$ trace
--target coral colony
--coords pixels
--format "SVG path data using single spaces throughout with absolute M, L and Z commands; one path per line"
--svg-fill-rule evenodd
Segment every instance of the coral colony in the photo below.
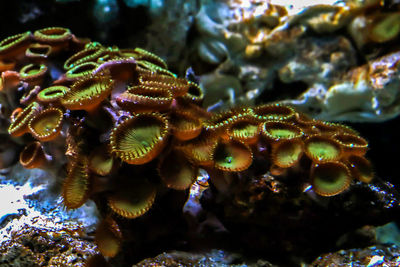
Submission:
M 62 189 L 63 204 L 69 209 L 77 209 L 89 199 L 94 200 L 103 217 L 96 230 L 95 241 L 103 256 L 114 257 L 119 252 L 125 233 L 126 220 L 133 220 L 148 215 L 157 204 L 157 199 L 172 191 L 188 190 L 203 168 L 209 175 L 209 183 L 222 191 L 232 176 L 239 172 L 252 174 L 264 171 L 282 180 L 289 175 L 301 180 L 303 188 L 310 187 L 318 195 L 327 197 L 339 194 L 348 188 L 354 179 L 368 183 L 373 179 L 373 174 L 370 162 L 364 156 L 368 148 L 367 142 L 354 130 L 344 125 L 314 120 L 296 111 L 292 107 L 278 104 L 266 104 L 255 107 L 239 107 L 220 113 L 211 113 L 202 107 L 203 91 L 197 84 L 184 78 L 179 78 L 167 69 L 166 63 L 155 55 L 139 48 L 131 49 L 120 49 L 116 47 L 106 47 L 90 40 L 78 38 L 65 28 L 51 27 L 32 32 L 27 32 L 8 37 L 0 42 L 0 93 L 6 100 L 2 108 L 9 116 L 8 134 L 25 146 L 19 156 L 19 163 L 26 168 L 64 169 L 66 173 Z

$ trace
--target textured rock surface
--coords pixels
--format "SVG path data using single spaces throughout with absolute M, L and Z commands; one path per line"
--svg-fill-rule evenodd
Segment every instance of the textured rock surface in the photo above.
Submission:
M 398 246 L 392 245 L 380 245 L 378 246 L 372 246 L 367 248 L 361 249 L 356 249 L 342 250 L 337 252 L 325 254 L 321 256 L 313 262 L 310 266 L 314 267 L 321 266 L 388 266 L 399 266 L 400 262 L 400 250 Z

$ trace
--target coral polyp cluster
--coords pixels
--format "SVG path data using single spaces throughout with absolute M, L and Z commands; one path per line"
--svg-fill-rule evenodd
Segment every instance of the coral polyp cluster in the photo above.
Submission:
M 26 168 L 64 168 L 66 172 L 61 193 L 64 205 L 69 209 L 79 208 L 89 199 L 94 200 L 103 217 L 97 230 L 95 240 L 103 255 L 113 257 L 118 253 L 125 231 L 120 226 L 121 218 L 134 219 L 148 213 L 158 201 L 176 190 L 188 190 L 195 181 L 201 168 L 208 172 L 211 184 L 226 192 L 232 174 L 242 172 L 251 175 L 268 172 L 277 177 L 298 176 L 290 178 L 302 180 L 304 185 L 311 184 L 314 191 L 320 196 L 331 196 L 341 193 L 349 187 L 354 178 L 367 183 L 373 178 L 371 163 L 364 157 L 368 147 L 367 141 L 360 137 L 356 131 L 343 125 L 314 120 L 288 106 L 277 104 L 266 104 L 256 107 L 239 107 L 220 113 L 209 113 L 201 104 L 204 97 L 202 90 L 195 82 L 178 77 L 167 69 L 167 65 L 160 57 L 141 49 L 120 49 L 116 47 L 106 47 L 98 43 L 76 37 L 68 29 L 52 27 L 9 37 L 0 42 L 0 92 L 8 100 L 5 104 L 9 119 L 9 135 L 26 144 L 20 155 L 20 163 Z

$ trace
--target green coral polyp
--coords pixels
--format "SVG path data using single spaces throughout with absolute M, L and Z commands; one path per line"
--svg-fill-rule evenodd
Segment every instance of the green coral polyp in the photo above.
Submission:
M 44 89 L 39 92 L 37 96 L 38 100 L 42 102 L 52 102 L 59 101 L 69 89 L 68 87 L 59 85 L 54 85 L 56 86 L 51 86 Z
M 327 161 L 336 160 L 341 157 L 342 151 L 339 144 L 335 141 L 326 136 L 315 135 L 310 137 L 305 140 L 305 152 L 310 159 L 317 162 L 322 161 Z
M 21 111 L 11 123 L 8 129 L 9 134 L 13 136 L 17 137 L 22 135 L 28 131 L 28 124 L 31 119 L 36 113 L 37 115 L 40 105 L 36 102 L 32 102 L 31 104 L 26 107 L 23 111 Z
M 276 141 L 288 139 L 300 138 L 303 134 L 301 128 L 297 127 L 297 126 L 290 123 L 278 121 L 267 121 L 263 124 L 262 129 L 262 131 L 265 137 L 272 140 Z
M 314 165 L 311 173 L 311 177 L 313 189 L 316 193 L 322 196 L 333 196 L 338 194 L 342 192 L 349 187 L 351 181 L 351 177 L 350 172 L 346 165 L 340 162 L 335 161 L 331 162 L 319 163 Z
M 156 188 L 150 183 L 145 180 L 141 181 L 133 181 L 126 184 L 117 191 L 112 194 L 108 197 L 108 206 L 117 214 L 125 218 L 133 219 L 138 217 L 142 215 L 148 211 L 153 204 L 156 197 Z
M 348 158 L 349 166 L 350 170 L 354 178 L 366 183 L 370 183 L 374 177 L 374 172 L 371 163 L 364 157 L 363 157 L 356 155 L 352 155 Z
M 46 65 L 42 64 L 38 65 L 39 64 L 29 64 L 25 66 L 20 70 L 20 75 L 23 80 L 31 80 L 39 78 L 43 76 L 44 76 L 48 69 Z
M 93 73 L 92 72 L 99 66 L 99 64 L 92 62 L 85 62 L 78 65 L 76 65 L 67 71 L 65 75 L 66 78 L 69 79 L 75 80 L 86 76 Z
M 89 197 L 89 189 L 90 183 L 88 169 L 88 162 L 87 157 L 82 156 L 74 159 L 68 168 L 68 172 L 67 177 L 64 181 L 63 191 L 62 194 L 63 198 L 63 202 L 66 207 L 70 209 L 75 209 L 81 206 L 86 202 Z
M 30 131 L 35 138 L 41 141 L 48 141 L 52 140 L 59 135 L 62 125 L 63 117 L 63 113 L 61 109 L 55 108 L 48 108 L 43 110 L 30 120 L 28 126 Z
M 61 100 L 62 105 L 68 109 L 75 110 L 86 110 L 90 111 L 94 109 L 110 94 L 113 87 L 113 82 L 108 75 L 89 75 L 78 81 L 73 84 L 70 89 L 66 92 Z
M 11 58 L 18 54 L 21 49 L 21 51 L 25 50 L 25 46 L 30 44 L 29 43 L 30 39 L 31 41 L 32 34 L 29 30 L 27 32 L 11 36 L 5 39 L 0 42 L 0 59 L 3 58 Z
M 112 130 L 110 137 L 111 152 L 122 160 L 130 164 L 143 164 L 148 162 L 155 158 L 161 151 L 165 145 L 166 138 L 169 131 L 168 120 L 163 117 L 160 113 L 140 113 L 125 120 Z
M 73 55 L 65 61 L 64 66 L 64 70 L 68 70 L 78 65 L 88 62 L 96 62 L 98 58 L 99 58 L 106 53 L 104 49 L 101 46 L 97 45 L 83 50 Z
M 295 116 L 296 113 L 293 108 L 284 105 L 278 104 L 266 104 L 253 108 L 252 110 L 254 114 L 255 117 L 261 120 L 287 120 Z
M 253 156 L 252 152 L 248 146 L 244 144 L 237 141 L 231 141 L 226 143 L 221 141 L 216 147 L 213 152 L 212 157 L 214 161 L 216 168 L 221 170 L 228 171 L 236 172 L 245 170 L 251 165 Z
M 36 40 L 43 42 L 50 42 L 48 43 L 57 42 L 63 42 L 69 40 L 72 36 L 72 35 L 69 29 L 65 28 L 57 27 L 50 27 L 42 29 L 41 29 L 34 32 L 34 36 Z
M 278 166 L 282 168 L 286 168 L 292 166 L 298 162 L 303 152 L 303 145 L 302 141 L 297 139 L 298 140 L 287 140 L 279 144 L 273 148 L 272 154 L 273 162 Z

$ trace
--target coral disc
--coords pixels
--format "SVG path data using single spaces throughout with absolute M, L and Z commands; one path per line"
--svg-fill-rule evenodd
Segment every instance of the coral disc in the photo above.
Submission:
M 128 110 L 137 112 L 148 111 L 162 111 L 167 110 L 170 106 L 173 100 L 171 92 L 165 89 L 147 87 L 142 85 L 128 88 L 125 92 L 117 96 L 116 101 L 119 106 L 123 108 Z
M 61 100 L 62 105 L 64 105 L 67 109 L 76 110 L 85 110 L 90 111 L 96 108 L 111 92 L 113 88 L 113 82 L 108 75 L 99 74 L 101 75 L 91 75 L 75 82 L 71 87 L 69 91 L 66 92 Z
M 253 157 L 251 149 L 246 145 L 240 142 L 232 140 L 228 142 L 219 142 L 213 151 L 212 155 L 215 165 L 215 167 L 221 170 L 226 171 L 230 171 L 235 172 L 242 171 L 246 169 L 251 165 Z
M 29 64 L 21 68 L 21 69 L 19 73 L 22 80 L 29 82 L 32 82 L 39 81 L 44 78 L 48 70 L 47 66 L 43 64 Z
M 48 108 L 43 110 L 30 120 L 28 124 L 29 129 L 35 138 L 41 141 L 48 141 L 52 140 L 59 135 L 62 127 L 63 113 L 62 109 L 54 108 Z
M 200 103 L 203 101 L 204 97 L 204 93 L 200 86 L 193 82 L 189 82 L 189 86 L 185 95 L 182 96 L 182 98 L 189 100 L 196 103 Z
M 149 87 L 158 88 L 163 88 L 167 89 L 172 92 L 173 96 L 176 97 L 182 96 L 186 94 L 189 88 L 189 84 L 187 80 L 182 78 L 176 78 L 171 76 L 163 75 L 155 73 L 151 73 L 149 74 L 145 74 L 140 76 L 139 78 L 139 82 L 144 85 Z
M 86 62 L 96 62 L 98 58 L 105 54 L 105 50 L 100 46 L 91 46 L 93 47 L 85 48 L 85 49 L 78 52 L 73 55 L 64 62 L 64 66 L 63 66 L 65 70 L 68 70 L 76 66 Z
M 109 156 L 107 149 L 103 146 L 99 146 L 101 147 L 97 147 L 90 153 L 89 162 L 89 167 L 91 171 L 97 174 L 102 176 L 110 174 L 113 168 L 115 159 L 110 155 Z
M 38 93 L 37 98 L 39 101 L 47 103 L 50 102 L 55 102 L 60 100 L 69 89 L 68 87 L 60 85 L 54 85 L 56 86 L 51 86 L 43 89 Z
M 124 120 L 113 129 L 110 135 L 111 152 L 129 164 L 143 164 L 148 162 L 155 158 L 161 151 L 164 148 L 169 129 L 169 124 L 167 119 L 159 113 L 140 113 L 125 120 Z
M 71 39 L 72 35 L 69 29 L 60 27 L 50 27 L 42 29 L 41 29 L 34 32 L 34 37 L 36 41 L 47 43 L 54 43 L 65 42 Z
M 176 138 L 182 141 L 186 141 L 192 139 L 196 137 L 201 133 L 202 127 L 201 121 L 194 116 L 194 115 L 180 111 L 176 111 L 171 114 L 170 113 L 170 118 L 172 133 Z
M 19 112 L 17 116 L 13 119 L 8 129 L 9 134 L 15 137 L 21 136 L 22 135 L 28 131 L 28 124 L 31 118 L 33 118 L 36 113 L 38 112 L 40 105 L 36 102 L 32 102 L 31 104 L 26 107 L 23 111 Z
M 85 63 L 78 64 L 71 68 L 65 73 L 65 77 L 70 80 L 76 80 L 85 76 L 92 74 L 92 73 L 98 66 L 98 64 L 93 62 L 83 62 Z
M 265 122 L 264 122 L 261 128 L 263 135 L 268 139 L 276 142 L 277 141 L 281 141 L 283 140 L 299 138 L 303 136 L 303 133 L 301 129 L 295 125 L 292 124 L 287 122 L 279 121 L 267 121 Z
M 0 59 L 9 59 L 15 57 L 17 57 L 19 54 L 24 52 L 26 48 L 29 44 L 32 38 L 32 35 L 30 31 L 27 31 L 27 32 L 11 36 L 4 39 L 0 42 Z
M 314 135 L 309 137 L 305 141 L 305 153 L 311 160 L 316 161 L 330 161 L 339 159 L 342 155 L 342 151 L 339 143 L 334 140 L 328 136 L 318 135 Z
M 68 173 L 66 178 L 64 182 L 62 190 L 63 202 L 66 207 L 70 209 L 74 209 L 79 207 L 83 205 L 87 200 L 89 196 L 89 185 L 90 185 L 88 169 L 88 161 L 87 157 L 83 156 L 79 156 L 73 159 L 68 168 Z
M 274 162 L 278 167 L 285 168 L 290 167 L 297 163 L 299 160 L 303 152 L 303 142 L 299 139 L 295 139 L 293 140 L 287 140 L 273 147 L 272 156 Z
M 97 227 L 95 237 L 95 242 L 98 248 L 102 255 L 109 257 L 115 257 L 117 254 L 119 252 L 122 240 L 122 235 L 118 226 L 116 222 L 110 217 L 107 217 L 101 221 Z M 99 265 L 102 266 L 104 265 Z
M 130 181 L 129 183 L 125 184 L 119 188 L 119 190 L 111 194 L 108 198 L 108 205 L 114 212 L 123 217 L 131 219 L 141 216 L 149 210 L 153 204 L 156 196 L 156 187 L 149 182 L 145 180 L 141 180 L 139 181 Z
M 158 171 L 160 175 L 167 187 L 179 190 L 184 190 L 189 188 L 193 183 L 197 177 L 198 172 L 198 168 L 192 165 L 186 158 L 183 153 L 177 150 L 174 150 L 169 153 L 163 157 L 163 159 L 159 162 Z
M 351 177 L 349 169 L 341 162 L 334 161 L 332 162 L 327 162 L 316 164 L 313 167 L 311 173 L 311 177 L 313 189 L 316 193 L 322 196 L 332 196 L 338 194 L 342 192 L 349 187 L 351 181 Z
M 254 108 L 252 109 L 255 117 L 261 120 L 286 120 L 290 118 L 294 117 L 295 113 L 294 109 L 288 106 L 283 105 L 279 104 L 266 104 Z
M 137 47 L 133 50 L 121 49 L 121 54 L 125 56 L 132 56 L 136 59 L 144 60 L 156 65 L 164 69 L 168 69 L 166 62 L 158 56 L 150 52 L 143 49 Z
M 259 133 L 260 131 L 259 122 L 253 118 L 249 116 L 245 116 L 233 122 L 232 122 L 228 128 L 227 131 L 228 135 L 232 138 L 247 144 L 251 144 L 255 143 L 258 139 Z
M 46 160 L 46 157 L 42 146 L 40 142 L 36 141 L 29 143 L 22 151 L 21 151 L 19 159 L 20 164 L 25 168 L 29 169 L 36 168 L 37 168 L 43 165 Z
M 212 166 L 213 164 L 212 153 L 215 148 L 217 144 L 218 139 L 214 136 L 202 132 L 198 138 L 191 140 L 184 145 L 179 148 L 192 163 L 196 165 L 205 166 Z
M 137 69 L 139 72 L 140 73 L 144 73 L 155 72 L 160 74 L 167 75 L 172 77 L 176 77 L 176 75 L 170 71 L 153 63 L 149 62 L 150 61 L 139 59 L 141 60 L 137 60 L 137 65 L 138 65 Z
M 51 46 L 43 44 L 33 43 L 35 44 L 31 44 L 26 50 L 25 53 L 26 57 L 30 58 L 32 60 L 46 60 L 51 53 L 52 49 Z
M 207 130 L 224 130 L 233 122 L 239 119 L 244 116 L 246 116 L 250 113 L 248 109 L 235 109 L 237 110 L 232 110 L 218 113 L 214 114 L 211 118 L 203 122 L 204 128 Z
M 109 60 L 105 62 L 98 66 L 98 68 L 93 72 L 94 74 L 106 71 L 109 72 L 112 79 L 117 80 L 122 82 L 131 83 L 135 82 L 136 83 L 138 79 L 136 69 L 136 61 L 132 58 L 117 58 L 115 59 Z
M 363 182 L 367 183 L 371 182 L 374 177 L 374 173 L 372 165 L 365 157 L 363 157 L 356 155 L 352 155 L 348 157 L 348 164 L 353 177 Z
M 368 143 L 365 139 L 354 134 L 344 133 L 339 133 L 341 134 L 336 134 L 334 135 L 334 139 L 338 141 L 342 147 L 345 152 L 347 152 L 361 156 L 362 156 L 367 152 L 368 148 Z

